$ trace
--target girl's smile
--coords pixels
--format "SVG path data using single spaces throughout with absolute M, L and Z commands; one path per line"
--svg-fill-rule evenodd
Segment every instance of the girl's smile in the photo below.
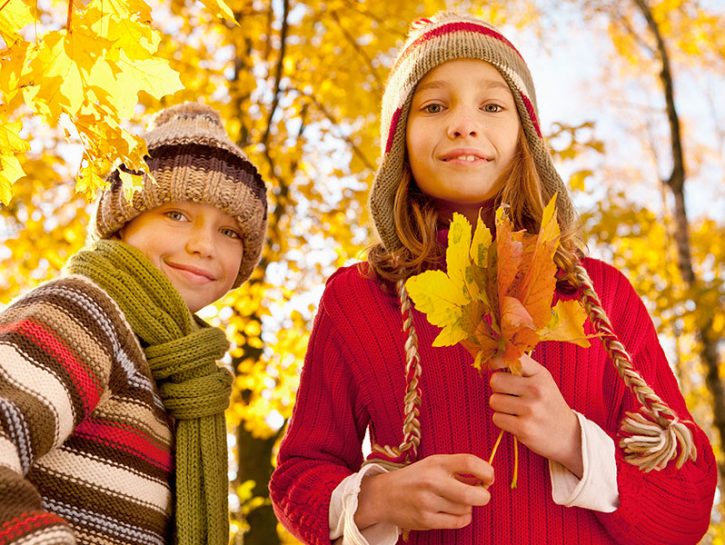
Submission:
M 476 149 L 464 148 L 460 148 L 443 154 L 440 158 L 441 160 L 450 164 L 456 164 L 460 163 L 467 164 L 478 164 L 487 162 L 492 160 L 492 159 Z

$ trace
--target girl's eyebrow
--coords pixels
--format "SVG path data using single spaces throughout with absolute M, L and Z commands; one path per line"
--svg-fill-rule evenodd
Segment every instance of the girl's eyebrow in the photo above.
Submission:
M 421 91 L 429 89 L 439 89 L 447 87 L 451 85 L 445 80 L 434 80 L 419 85 L 415 91 Z M 505 90 L 509 90 L 508 85 L 504 82 L 498 80 L 488 79 L 480 79 L 478 82 L 481 87 L 486 88 L 501 88 Z

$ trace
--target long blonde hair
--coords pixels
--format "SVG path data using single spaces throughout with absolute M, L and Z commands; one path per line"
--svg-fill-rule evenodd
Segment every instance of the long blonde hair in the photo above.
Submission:
M 367 259 L 370 266 L 370 273 L 387 284 L 394 284 L 433 267 L 440 262 L 444 250 L 437 241 L 437 231 L 440 226 L 440 219 L 433 200 L 420 190 L 411 175 L 410 168 L 406 167 L 395 195 L 393 215 L 397 235 L 402 244 L 400 248 L 386 249 L 380 242 L 368 248 Z M 541 183 L 531 151 L 522 129 L 520 128 L 516 154 L 495 185 L 501 189 L 494 198 L 494 206 L 508 205 L 515 229 L 525 229 L 531 233 L 538 233 L 545 204 L 554 195 L 546 195 Z M 575 265 L 584 254 L 584 246 L 581 240 L 579 226 L 559 213 L 558 219 L 561 231 L 560 245 L 554 258 L 559 268 L 566 273 L 566 279 L 573 285 L 577 284 L 573 275 Z

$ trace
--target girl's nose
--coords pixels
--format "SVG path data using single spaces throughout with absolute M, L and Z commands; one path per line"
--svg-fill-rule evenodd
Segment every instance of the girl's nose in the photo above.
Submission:
M 467 109 L 462 108 L 458 108 L 451 112 L 449 119 L 450 120 L 447 131 L 448 137 L 453 139 L 458 138 L 474 137 L 478 135 L 480 131 L 479 125 L 475 115 L 476 112 L 471 112 Z

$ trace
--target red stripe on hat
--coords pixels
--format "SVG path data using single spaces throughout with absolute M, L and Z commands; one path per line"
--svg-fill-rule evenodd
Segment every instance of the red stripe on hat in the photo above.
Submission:
M 402 108 L 397 108 L 392 117 L 390 127 L 386 144 L 385 153 L 387 154 L 390 150 L 392 146 L 395 132 L 402 113 Z
M 543 138 L 539 125 L 537 117 L 533 105 L 530 100 L 523 92 L 519 91 L 520 96 L 523 101 L 530 118 L 532 121 L 535 129 L 539 138 Z
M 501 41 L 513 50 L 523 61 L 523 57 L 513 44 L 501 34 L 493 29 L 483 25 L 471 22 L 452 22 L 433 29 L 416 39 L 405 51 L 399 58 L 393 68 L 393 72 L 398 66 L 413 50 L 418 45 L 431 39 L 456 32 L 465 31 L 473 32 L 492 37 Z

